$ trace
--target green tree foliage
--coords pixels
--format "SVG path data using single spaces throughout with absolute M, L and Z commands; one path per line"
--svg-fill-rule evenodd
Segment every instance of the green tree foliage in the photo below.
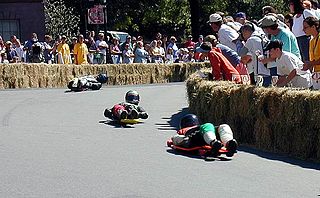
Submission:
M 260 19 L 262 16 L 262 6 L 270 5 L 277 9 L 279 13 L 286 14 L 288 10 L 288 0 L 209 0 L 116 0 L 106 0 L 108 22 L 107 23 L 107 29 L 110 30 L 126 31 L 133 35 L 142 35 L 149 39 L 153 38 L 157 31 L 169 36 L 174 35 L 178 37 L 186 37 L 186 35 L 192 33 L 194 37 L 198 34 L 202 34 L 204 35 L 212 33 L 210 26 L 206 22 L 208 21 L 209 15 L 218 11 L 221 11 L 228 15 L 234 16 L 234 14 L 241 11 L 246 13 L 251 19 Z M 80 13 L 82 25 L 84 20 L 87 8 L 91 6 L 95 3 L 99 3 L 99 1 L 91 2 L 88 0 L 59 0 L 65 2 L 66 6 L 76 10 L 72 10 L 76 15 Z M 97 30 L 91 26 L 86 26 L 90 30 Z M 103 26 L 99 28 L 103 31 Z M 55 2 L 54 0 L 49 1 Z
M 45 19 L 46 29 L 47 33 L 54 36 L 61 35 L 65 35 L 68 37 L 76 35 L 79 31 L 79 27 L 80 19 L 79 15 L 75 14 L 74 8 L 67 8 L 63 0 L 45 0 Z

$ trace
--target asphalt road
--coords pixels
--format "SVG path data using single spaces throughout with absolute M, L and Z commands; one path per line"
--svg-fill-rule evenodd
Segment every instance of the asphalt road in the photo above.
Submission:
M 0 91 L 0 198 L 79 198 L 98 197 L 159 198 L 166 197 L 179 198 L 214 197 L 267 198 L 274 197 L 281 198 L 320 197 L 320 164 L 301 161 L 282 155 L 268 153 L 240 146 L 238 154 L 230 161 L 206 161 L 195 156 L 189 156 L 174 152 L 166 146 L 166 140 L 174 134 L 180 117 L 188 111 L 187 106 L 186 92 L 184 83 L 134 86 L 106 86 L 101 90 L 76 93 L 66 93 L 64 89 L 41 89 L 7 90 Z M 104 109 L 122 101 L 125 93 L 132 88 L 138 91 L 142 99 L 140 104 L 147 110 L 150 116 L 144 123 L 124 128 L 108 123 L 103 115 Z

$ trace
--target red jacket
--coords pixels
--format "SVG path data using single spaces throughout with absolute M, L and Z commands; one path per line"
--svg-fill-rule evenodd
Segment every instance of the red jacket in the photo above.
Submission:
M 215 80 L 227 80 L 232 81 L 232 75 L 234 75 L 235 79 L 233 80 L 237 83 L 240 83 L 241 81 L 241 77 L 239 73 L 227 59 L 222 53 L 220 49 L 216 47 L 215 47 L 208 53 L 208 57 L 210 61 L 212 68 L 212 73 L 214 77 Z

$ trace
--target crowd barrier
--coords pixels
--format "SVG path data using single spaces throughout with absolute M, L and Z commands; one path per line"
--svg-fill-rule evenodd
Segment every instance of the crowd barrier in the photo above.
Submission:
M 67 84 L 72 78 L 87 75 L 93 75 L 107 72 L 109 79 L 108 84 L 112 85 L 137 84 L 163 83 L 172 82 L 180 82 L 186 80 L 189 75 L 193 73 L 199 68 L 211 66 L 207 63 L 179 63 L 167 65 L 165 64 L 116 64 L 94 65 L 79 65 L 45 64 L 18 63 L 16 64 L 0 64 L 0 89 L 33 88 L 66 88 Z
M 231 82 L 219 81 L 210 81 L 200 78 L 196 74 L 192 74 L 187 81 L 187 89 L 190 111 L 200 116 L 200 119 L 205 122 L 210 122 L 218 124 L 226 123 L 230 125 L 234 132 L 234 134 L 240 143 L 252 146 L 262 150 L 279 153 L 284 153 L 302 159 L 320 162 L 320 91 L 301 90 L 290 88 L 280 88 L 274 87 L 266 88 L 247 85 L 238 85 Z

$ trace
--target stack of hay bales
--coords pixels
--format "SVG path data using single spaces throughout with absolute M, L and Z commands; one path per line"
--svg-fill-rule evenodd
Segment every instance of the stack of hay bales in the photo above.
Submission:
M 187 88 L 190 111 L 200 116 L 203 121 L 218 124 L 226 123 L 230 125 L 240 143 L 251 145 L 263 150 L 281 153 L 286 153 L 304 159 L 311 159 L 320 161 L 320 91 L 315 91 L 287 88 L 280 88 L 274 87 L 268 88 L 258 87 L 247 85 L 238 85 L 231 82 L 219 81 L 210 81 L 201 78 L 194 74 L 187 80 Z
M 179 63 L 167 65 L 163 64 L 127 64 L 93 65 L 74 65 L 44 64 L 42 63 L 38 64 L 22 63 L 20 64 L 0 64 L 0 89 L 15 88 L 61 88 L 66 87 L 67 84 L 72 78 L 87 75 L 95 75 L 102 72 L 103 73 L 107 72 L 109 76 L 109 80 L 108 84 L 112 85 L 143 84 L 156 83 L 179 82 L 184 81 L 187 77 L 198 69 L 210 66 L 208 63 Z

